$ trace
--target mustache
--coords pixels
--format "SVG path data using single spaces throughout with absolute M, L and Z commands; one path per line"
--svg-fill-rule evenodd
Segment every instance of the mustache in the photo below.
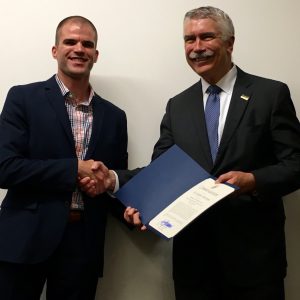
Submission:
M 214 55 L 214 51 L 210 50 L 206 50 L 202 52 L 194 52 L 194 51 L 189 54 L 189 58 L 192 59 L 199 59 L 206 58 L 210 57 Z

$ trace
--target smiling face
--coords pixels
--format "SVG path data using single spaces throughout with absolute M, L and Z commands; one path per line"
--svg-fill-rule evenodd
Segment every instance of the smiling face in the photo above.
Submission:
M 98 52 L 96 49 L 96 33 L 88 23 L 70 19 L 59 30 L 56 45 L 52 49 L 52 54 L 58 63 L 58 74 L 61 79 L 64 78 L 81 79 L 83 78 L 88 79 L 92 68 L 98 57 Z
M 210 18 L 198 19 L 192 19 L 186 18 L 184 22 L 184 33 L 185 51 L 187 62 L 196 73 L 205 79 L 208 83 L 213 84 L 217 83 L 232 67 L 231 55 L 233 50 L 234 38 L 233 36 L 225 39 L 216 21 Z

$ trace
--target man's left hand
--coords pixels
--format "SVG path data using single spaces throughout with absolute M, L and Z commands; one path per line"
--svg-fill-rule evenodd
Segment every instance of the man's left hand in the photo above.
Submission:
M 255 178 L 253 174 L 251 173 L 244 172 L 238 171 L 231 171 L 221 175 L 217 178 L 216 183 L 226 183 L 224 182 L 235 185 L 240 188 L 239 189 L 236 193 L 237 194 L 242 194 L 251 192 L 255 191 L 256 184 L 255 183 Z

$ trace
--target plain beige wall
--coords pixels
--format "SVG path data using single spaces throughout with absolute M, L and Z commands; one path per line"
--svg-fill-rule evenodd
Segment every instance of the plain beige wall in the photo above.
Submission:
M 182 21 L 184 13 L 188 10 L 203 5 L 212 5 L 220 7 L 232 17 L 236 30 L 236 42 L 233 56 L 236 64 L 247 72 L 280 80 L 288 83 L 299 117 L 300 113 L 300 89 L 298 71 L 300 67 L 300 26 L 299 15 L 300 5 L 298 0 L 259 0 L 245 1 L 229 0 L 225 1 L 161 0 L 144 1 L 138 0 L 87 0 L 83 1 L 69 0 L 28 0 L 24 1 L 10 0 L 0 0 L 1 8 L 0 26 L 1 30 L 1 49 L 0 62 L 1 66 L 0 109 L 10 86 L 25 83 L 47 79 L 56 72 L 56 63 L 51 56 L 55 27 L 62 18 L 76 13 L 91 19 L 99 30 L 100 37 L 99 42 L 100 58 L 93 71 L 91 81 L 97 92 L 125 110 L 128 118 L 130 167 L 141 166 L 149 162 L 153 146 L 159 135 L 159 125 L 168 99 L 197 81 L 198 77 L 189 68 L 185 62 L 182 37 Z M 174 299 L 171 275 L 171 242 L 164 241 L 150 233 L 131 232 L 111 218 L 107 228 L 105 278 L 100 280 L 96 300 L 170 300 Z M 287 300 L 298 300 L 300 296 L 300 241 L 299 237 L 300 227 L 300 191 L 285 198 L 287 221 L 286 227 L 288 260 L 289 266 L 286 287 Z

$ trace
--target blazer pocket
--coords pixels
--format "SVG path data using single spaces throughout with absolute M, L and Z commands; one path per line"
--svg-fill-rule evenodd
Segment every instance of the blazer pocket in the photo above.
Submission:
M 250 124 L 248 125 L 243 126 L 237 131 L 241 134 L 246 135 L 254 135 L 258 134 L 262 135 L 266 132 L 266 128 L 265 124 Z
M 240 126 L 233 137 L 232 146 L 236 147 L 236 149 L 239 149 L 240 153 L 244 153 L 245 155 L 251 153 L 251 156 L 254 157 L 260 156 L 259 152 L 264 152 L 264 149 L 268 149 L 267 145 L 271 142 L 271 137 L 268 131 L 268 128 L 266 128 L 265 124 L 256 124 L 258 125 L 246 126 Z
M 17 209 L 32 210 L 36 210 L 38 207 L 38 202 L 24 199 L 20 199 L 12 200 L 8 198 L 4 198 L 4 199 L 1 205 L 1 208 Z

